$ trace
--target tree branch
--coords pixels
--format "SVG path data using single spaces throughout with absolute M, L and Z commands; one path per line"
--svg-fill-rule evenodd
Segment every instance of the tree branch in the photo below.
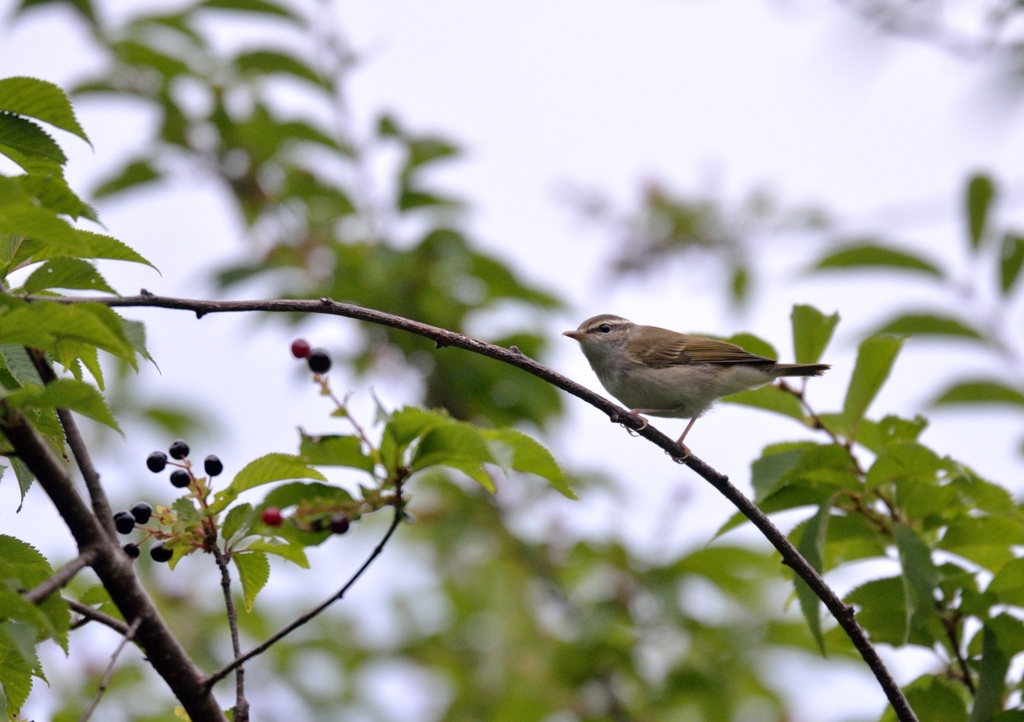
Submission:
M 102 303 L 111 307 L 146 307 L 193 311 L 199 319 L 211 313 L 261 312 L 326 314 L 350 318 L 405 331 L 433 340 L 438 348 L 449 346 L 459 348 L 509 364 L 534 375 L 590 404 L 607 415 L 611 421 L 630 429 L 662 449 L 678 463 L 684 464 L 708 482 L 732 503 L 765 537 L 781 554 L 783 562 L 807 583 L 848 635 L 882 687 L 900 722 L 917 722 L 917 718 L 895 680 L 855 619 L 854 609 L 844 603 L 841 599 L 764 513 L 723 475 L 694 455 L 689 455 L 672 439 L 616 404 L 524 355 L 517 349 L 507 349 L 457 333 L 405 318 L 351 304 L 336 302 L 326 297 L 316 300 L 210 301 L 156 296 L 144 290 L 136 297 L 30 297 L 29 300 L 50 301 L 65 303 Z M 210 678 L 214 683 L 241 662 L 237 660 Z M 254 655 L 251 651 L 242 661 Z
M 125 646 L 134 636 L 140 624 L 141 619 L 137 617 L 127 629 L 125 634 L 113 653 L 110 662 L 102 679 L 99 687 L 90 705 L 80 718 L 79 722 L 87 722 L 99 704 L 112 678 L 117 659 Z
M 93 464 L 84 440 L 70 411 L 66 409 L 57 409 L 57 414 L 65 433 L 65 437 L 84 479 L 90 498 L 94 512 L 109 537 L 114 540 L 118 539 L 113 517 L 113 512 L 101 483 L 99 474 Z M 45 384 L 49 384 L 58 378 L 42 353 L 36 349 L 26 348 L 28 353 L 38 373 Z
M 16 454 L 30 469 L 71 531 L 81 554 L 91 548 L 96 549 L 96 557 L 91 565 L 112 599 L 126 619 L 140 620 L 137 638 L 151 665 L 164 679 L 194 722 L 224 722 L 225 718 L 219 706 L 203 685 L 202 676 L 170 630 L 138 581 L 129 559 L 115 542 L 109 538 L 98 520 L 79 494 L 72 477 L 24 416 L 0 399 L 0 429 L 13 447 Z
M 111 616 L 97 610 L 74 599 L 63 597 L 64 600 L 72 610 L 78 613 L 87 621 L 95 621 L 109 627 L 114 630 L 123 635 L 127 633 L 128 626 L 121 621 Z M 82 626 L 77 624 L 72 626 Z
M 336 593 L 312 610 L 300 616 L 258 646 L 241 656 L 236 655 L 236 659 L 207 678 L 205 682 L 207 689 L 211 689 L 213 685 L 222 679 L 234 669 L 239 668 L 248 660 L 262 653 L 278 641 L 316 617 L 335 602 L 341 599 L 381 553 L 402 520 L 402 510 L 401 487 L 399 482 L 396 486 L 395 512 L 391 523 L 384 536 L 361 566 Z
M 78 556 L 59 570 L 51 577 L 24 594 L 25 599 L 34 604 L 40 604 L 55 591 L 68 583 L 79 571 L 93 562 L 97 555 L 97 550 L 93 548 L 86 548 Z
M 228 561 L 224 554 L 217 546 L 215 539 L 212 543 L 212 550 L 221 573 L 221 584 L 224 596 L 233 650 L 234 659 L 238 660 L 242 655 L 240 647 L 237 614 L 231 593 L 231 580 L 228 565 Z M 249 722 L 249 705 L 245 696 L 244 685 L 244 666 L 240 664 L 235 668 L 236 684 L 236 704 L 234 710 L 233 722 Z

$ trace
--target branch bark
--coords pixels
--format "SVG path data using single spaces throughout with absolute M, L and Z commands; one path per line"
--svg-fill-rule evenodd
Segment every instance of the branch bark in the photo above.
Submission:
M 64 600 L 72 610 L 81 615 L 85 619 L 77 622 L 72 626 L 73 630 L 88 621 L 95 621 L 109 627 L 115 631 L 123 635 L 127 633 L 128 626 L 121 621 L 113 617 L 71 598 L 63 597 Z
M 87 302 L 102 303 L 111 307 L 145 307 L 193 311 L 200 320 L 206 314 L 248 312 L 313 313 L 346 317 L 409 332 L 433 340 L 438 348 L 449 346 L 459 348 L 509 364 L 540 378 L 590 404 L 608 416 L 611 421 L 624 426 L 662 449 L 678 463 L 684 464 L 708 482 L 744 514 L 780 553 L 783 562 L 807 583 L 848 635 L 884 691 L 900 722 L 917 722 L 917 718 L 898 685 L 855 618 L 854 609 L 842 600 L 763 512 L 723 475 L 695 456 L 687 454 L 675 441 L 614 403 L 524 355 L 516 348 L 508 349 L 437 327 L 372 309 L 335 301 L 326 297 L 315 300 L 212 301 L 156 296 L 143 289 L 138 296 L 120 297 L 41 297 L 28 300 L 45 300 L 71 304 Z M 215 681 L 234 668 L 230 665 L 209 679 Z
M 68 583 L 80 570 L 94 562 L 98 551 L 94 548 L 89 548 L 80 553 L 77 557 L 60 569 L 51 577 L 24 594 L 25 599 L 34 604 L 40 604 L 55 591 Z
M 72 477 L 23 415 L 0 400 L 0 429 L 14 448 L 15 452 L 33 473 L 73 535 L 81 555 L 94 549 L 95 559 L 91 565 L 112 599 L 126 619 L 140 620 L 136 638 L 154 669 L 162 676 L 194 722 L 225 722 L 225 717 L 216 701 L 203 684 L 202 676 L 163 620 L 136 577 L 129 559 L 115 542 L 109 538 L 98 520 L 79 494 Z

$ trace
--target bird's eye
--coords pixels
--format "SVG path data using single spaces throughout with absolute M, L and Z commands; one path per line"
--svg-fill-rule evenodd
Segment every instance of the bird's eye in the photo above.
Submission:
M 612 330 L 611 329 L 610 325 L 606 324 L 601 324 L 603 325 L 600 325 L 598 330 L 602 333 L 608 333 Z

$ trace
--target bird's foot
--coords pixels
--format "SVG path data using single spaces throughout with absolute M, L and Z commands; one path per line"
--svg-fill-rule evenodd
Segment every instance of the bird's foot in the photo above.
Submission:
M 681 439 L 677 443 L 681 448 L 683 452 L 682 457 L 670 452 L 666 452 L 677 464 L 685 464 L 686 460 L 689 459 L 692 454 L 691 450 L 683 443 Z
M 649 425 L 649 420 L 640 415 L 640 412 L 636 410 L 630 410 L 629 414 L 642 424 L 638 429 L 633 429 L 624 423 L 622 425 L 631 436 L 638 436 L 640 432 L 647 428 Z

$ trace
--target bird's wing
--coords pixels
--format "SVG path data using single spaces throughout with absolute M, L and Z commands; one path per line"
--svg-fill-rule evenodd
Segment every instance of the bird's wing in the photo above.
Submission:
M 733 365 L 737 364 L 768 365 L 776 363 L 771 359 L 751 353 L 737 345 L 712 338 L 672 333 L 672 337 L 663 337 L 653 344 L 644 344 L 634 341 L 627 348 L 627 353 L 632 360 L 656 368 L 660 368 L 678 365 L 699 364 Z

